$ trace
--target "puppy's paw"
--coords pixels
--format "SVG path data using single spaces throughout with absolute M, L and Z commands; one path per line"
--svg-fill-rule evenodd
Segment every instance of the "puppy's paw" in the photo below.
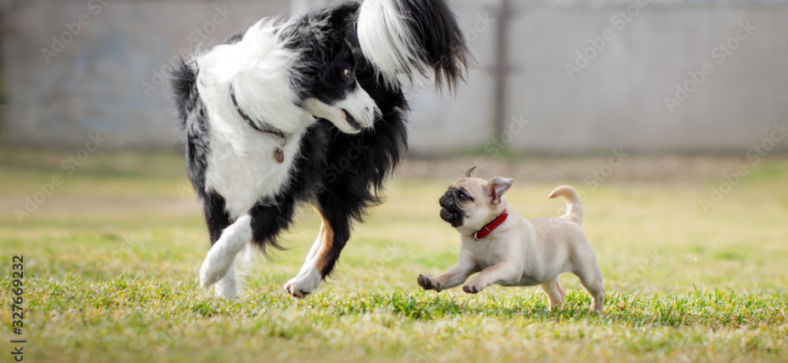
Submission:
M 417 280 L 418 284 L 425 290 L 435 290 L 440 293 L 440 283 L 435 283 L 428 277 L 420 274 Z
M 478 287 L 474 284 L 467 284 L 463 286 L 463 292 L 471 294 L 476 294 L 482 290 L 482 288 Z

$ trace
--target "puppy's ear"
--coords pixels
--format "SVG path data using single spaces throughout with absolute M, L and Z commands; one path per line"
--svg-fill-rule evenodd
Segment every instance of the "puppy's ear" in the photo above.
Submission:
M 496 177 L 488 182 L 488 192 L 492 201 L 492 204 L 496 204 L 500 203 L 502 195 L 511 187 L 513 183 L 513 179 L 507 178 Z
M 465 175 L 466 178 L 470 178 L 472 173 L 472 172 L 478 167 L 474 166 L 469 169 L 468 170 Z

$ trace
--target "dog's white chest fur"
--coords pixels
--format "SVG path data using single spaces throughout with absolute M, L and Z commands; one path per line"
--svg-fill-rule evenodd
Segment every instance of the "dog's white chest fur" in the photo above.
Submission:
M 468 237 L 463 238 L 463 244 L 462 248 L 466 249 L 478 267 L 482 269 L 495 265 L 517 253 L 524 253 L 523 249 L 519 246 L 508 241 L 500 241 L 493 238 L 478 240 Z
M 279 193 L 288 183 L 294 160 L 298 155 L 301 139 L 309 126 L 314 123 L 314 118 L 295 103 L 296 96 L 291 88 L 291 75 L 285 71 L 295 58 L 296 53 L 283 47 L 277 38 L 275 28 L 264 20 L 248 30 L 241 42 L 216 46 L 209 52 L 196 59 L 200 70 L 197 81 L 197 88 L 206 105 L 209 123 L 210 149 L 207 159 L 205 182 L 206 191 L 215 191 L 225 199 L 225 209 L 233 220 L 246 213 L 265 197 L 272 197 Z M 238 100 L 249 117 L 287 135 L 287 142 L 282 148 L 282 137 L 256 130 L 241 118 L 230 96 L 230 83 L 234 86 Z M 284 153 L 284 161 L 279 164 L 274 153 L 281 147 Z
M 244 124 L 228 125 L 218 122 L 212 122 L 210 131 L 211 139 L 211 146 L 206 173 L 206 188 L 217 192 L 225 198 L 226 208 L 232 220 L 247 212 L 262 198 L 276 195 L 289 181 L 291 167 L 297 155 L 302 132 L 289 135 L 287 144 L 284 148 L 284 163 L 277 163 L 274 152 L 279 146 L 281 139 L 273 135 L 259 132 Z M 238 130 L 244 127 L 249 130 Z

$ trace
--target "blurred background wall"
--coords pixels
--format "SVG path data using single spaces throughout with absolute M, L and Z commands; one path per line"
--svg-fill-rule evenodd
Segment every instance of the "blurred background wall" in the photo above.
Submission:
M 518 152 L 561 154 L 601 151 L 617 148 L 648 152 L 746 152 L 788 121 L 788 1 L 550 0 L 457 0 L 453 2 L 470 46 L 480 65 L 454 98 L 447 92 L 435 94 L 430 83 L 408 87 L 412 100 L 410 148 L 416 154 L 446 154 L 463 150 L 496 150 L 505 142 Z M 177 148 L 181 144 L 168 96 L 167 75 L 181 56 L 187 57 L 203 45 L 243 30 L 262 17 L 298 13 L 312 5 L 327 3 L 319 0 L 136 0 L 0 0 L 2 15 L 2 71 L 5 81 L 5 104 L 2 110 L 2 142 L 7 145 L 74 147 L 85 145 L 90 133 L 100 132 L 109 148 Z M 780 143 L 775 148 L 788 149 L 788 144 Z

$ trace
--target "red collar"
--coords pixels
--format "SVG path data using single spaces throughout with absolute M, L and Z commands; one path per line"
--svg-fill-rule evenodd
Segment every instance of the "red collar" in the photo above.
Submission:
M 508 215 L 507 211 L 505 209 L 501 214 L 480 230 L 474 233 L 472 236 L 475 240 L 480 240 L 484 238 L 490 234 L 494 230 L 498 227 L 507 219 Z

